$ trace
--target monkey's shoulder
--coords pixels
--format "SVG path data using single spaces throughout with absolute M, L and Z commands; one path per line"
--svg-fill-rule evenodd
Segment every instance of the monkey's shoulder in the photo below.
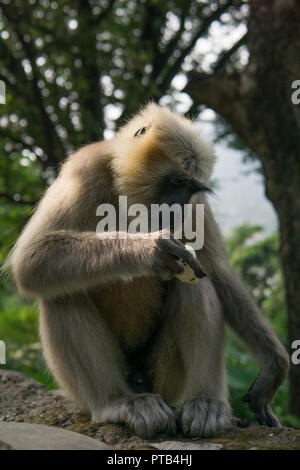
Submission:
M 110 164 L 112 156 L 112 150 L 109 141 L 99 141 L 82 147 L 67 158 L 61 166 L 60 176 L 67 177 L 74 177 L 83 178 L 87 176 L 90 176 L 100 171 L 104 172 Z
M 114 179 L 111 166 L 112 153 L 108 141 L 100 141 L 95 143 L 84 146 L 76 152 L 68 157 L 62 165 L 58 176 L 46 194 L 48 198 L 57 199 L 59 193 L 62 206 L 66 208 L 70 201 L 72 207 L 82 207 L 86 212 L 88 208 L 95 212 L 96 208 L 100 203 L 107 202 L 113 202 L 114 196 L 113 197 Z

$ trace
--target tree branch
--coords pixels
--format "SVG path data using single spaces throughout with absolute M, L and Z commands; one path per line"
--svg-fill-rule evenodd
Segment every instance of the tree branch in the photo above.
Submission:
M 190 54 L 199 38 L 203 37 L 207 32 L 212 23 L 220 17 L 227 9 L 235 3 L 234 0 L 230 0 L 225 4 L 223 5 L 215 11 L 208 17 L 205 19 L 196 32 L 193 36 L 188 46 L 182 50 L 180 55 L 170 67 L 160 86 L 162 93 L 166 91 L 169 87 L 171 82 L 176 74 L 178 73 L 185 58 Z
M 41 118 L 41 122 L 43 126 L 44 130 L 45 149 L 50 163 L 55 167 L 63 158 L 66 150 L 60 138 L 57 134 L 54 126 L 50 118 L 45 109 L 44 102 L 38 84 L 38 70 L 35 64 L 33 53 L 30 47 L 24 40 L 19 28 L 20 24 L 19 18 L 15 17 L 10 11 L 8 6 L 2 3 L 1 4 L 1 9 L 8 22 L 15 25 L 14 32 L 18 38 L 31 65 L 33 78 L 31 82 L 33 97 Z
M 0 198 L 4 198 L 8 203 L 19 204 L 33 206 L 38 202 L 36 201 L 27 201 L 20 197 L 20 200 L 19 198 L 15 199 L 15 195 L 4 192 L 0 192 Z
M 151 76 L 153 80 L 156 80 L 161 73 L 161 72 L 167 64 L 170 57 L 174 52 L 178 44 L 185 29 L 185 20 L 188 12 L 191 6 L 191 0 L 185 3 L 180 19 L 180 25 L 179 29 L 174 36 L 169 42 L 166 47 L 166 49 L 162 52 L 157 51 L 157 53 L 154 58 L 153 70 Z
M 248 33 L 245 33 L 230 49 L 221 54 L 213 68 L 213 71 L 216 73 L 225 68 L 226 65 L 233 54 L 243 45 L 247 43 L 247 41 Z
M 97 63 L 96 32 L 95 27 L 90 28 L 90 22 L 92 15 L 89 3 L 85 2 L 81 5 L 80 3 L 81 14 L 79 17 L 79 25 L 78 32 L 83 34 L 76 36 L 76 43 L 79 48 L 79 54 L 85 74 L 85 78 L 89 84 L 89 90 L 83 95 L 79 94 L 79 102 L 82 109 L 81 117 L 85 133 L 89 140 L 97 140 L 101 137 L 99 128 L 103 130 L 105 126 L 103 110 L 101 104 L 101 96 L 100 73 Z M 101 22 L 109 12 L 112 7 L 114 2 L 110 2 L 110 5 L 103 12 L 103 17 L 100 13 Z M 90 50 L 88 56 L 85 52 L 87 48 Z
M 190 95 L 195 104 L 200 105 L 205 105 L 212 109 L 225 118 L 247 143 L 249 140 L 249 126 L 246 108 L 246 103 L 249 98 L 250 88 L 250 82 L 248 89 L 246 85 L 247 81 L 247 76 L 243 73 L 233 73 L 231 74 L 224 72 L 217 74 L 208 74 L 196 72 L 192 73 L 188 82 L 183 91 Z
M 40 163 L 43 169 L 48 168 L 49 164 L 48 160 L 43 160 L 40 156 L 36 154 L 36 148 L 40 146 L 39 145 L 35 143 L 33 144 L 29 144 L 24 141 L 21 135 L 15 132 L 8 128 L 1 129 L 0 127 L 0 137 L 8 139 L 12 141 L 16 144 L 22 146 L 22 150 L 13 150 L 20 152 L 25 149 L 29 149 L 35 154 L 37 159 Z M 32 140 L 32 137 L 28 135 L 28 138 L 29 136 Z
M 99 15 L 96 16 L 98 25 L 109 15 L 113 8 L 115 3 L 116 3 L 116 0 L 110 0 L 110 1 L 105 9 L 104 7 L 99 14 Z

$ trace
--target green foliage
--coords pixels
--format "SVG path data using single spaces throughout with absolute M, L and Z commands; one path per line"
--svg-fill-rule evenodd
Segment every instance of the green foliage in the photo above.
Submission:
M 0 265 L 1 265 L 23 227 L 29 216 L 32 212 L 32 208 L 35 202 L 39 199 L 44 187 L 44 183 L 41 176 L 41 170 L 38 162 L 34 161 L 29 164 L 28 160 L 23 158 L 18 151 L 12 151 L 4 158 L 0 158 L 0 199 L 2 194 L 5 201 L 1 200 L 0 207 Z M 6 195 L 10 195 L 11 199 L 6 200 Z M 0 139 L 0 149 L 1 147 L 1 137 Z M 21 204 L 17 202 L 21 200 Z
M 35 379 L 44 384 L 50 389 L 57 388 L 54 380 L 46 368 L 45 364 L 42 357 L 41 348 L 38 335 L 38 310 L 37 305 L 22 302 L 18 296 L 11 292 L 7 291 L 1 296 L 0 303 L 0 338 L 6 342 L 7 362 L 5 366 L 1 365 L 1 367 L 22 372 L 26 375 Z
M 37 341 L 37 320 L 38 314 L 36 306 L 34 306 L 25 303 L 20 300 L 17 295 L 10 294 L 2 297 L 1 303 L 0 324 L 1 337 L 7 339 L 16 344 L 28 345 Z
M 266 318 L 274 328 L 277 334 L 284 343 L 286 340 L 287 328 L 286 317 L 285 294 L 283 279 L 279 258 L 279 236 L 277 232 L 264 238 L 262 231 L 262 227 L 256 226 L 251 226 L 246 224 L 234 229 L 227 241 L 227 246 L 231 264 L 235 271 L 239 273 L 241 277 L 246 283 L 257 303 L 264 313 Z

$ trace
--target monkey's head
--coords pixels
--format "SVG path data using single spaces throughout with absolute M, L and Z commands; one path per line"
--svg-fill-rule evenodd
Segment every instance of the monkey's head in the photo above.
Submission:
M 173 112 L 167 108 L 151 102 L 118 131 L 115 138 L 111 141 L 113 156 L 113 166 L 117 176 L 116 180 L 120 194 L 126 195 L 133 200 L 145 204 L 155 202 L 179 203 L 181 204 L 188 203 L 194 193 L 206 190 L 212 171 L 215 159 L 213 151 L 210 145 L 202 139 L 192 121 Z

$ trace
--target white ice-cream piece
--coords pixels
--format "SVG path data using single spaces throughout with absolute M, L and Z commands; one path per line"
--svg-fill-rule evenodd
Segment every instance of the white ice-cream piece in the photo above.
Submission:
M 199 282 L 199 278 L 197 278 L 193 269 L 184 261 L 182 261 L 184 265 L 184 270 L 181 274 L 177 274 L 176 277 L 180 280 L 187 283 L 196 284 Z M 190 245 L 186 244 L 185 243 L 185 247 L 193 256 L 196 260 L 196 254 L 194 250 Z

